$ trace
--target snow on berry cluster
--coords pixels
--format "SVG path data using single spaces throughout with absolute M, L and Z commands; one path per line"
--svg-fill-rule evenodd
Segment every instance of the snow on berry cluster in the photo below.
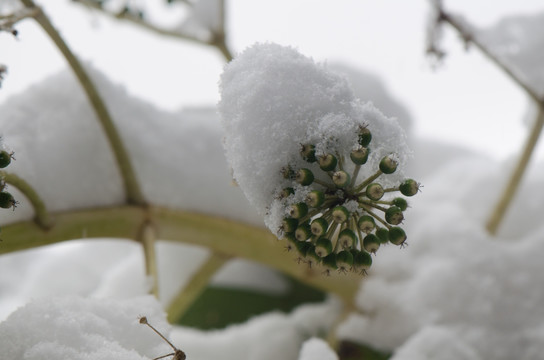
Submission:
M 372 261 L 370 253 L 375 253 L 381 244 L 388 242 L 398 245 L 405 244 L 406 235 L 400 226 L 408 203 L 401 195 L 412 196 L 418 192 L 419 184 L 403 175 L 401 168 L 409 155 L 404 133 L 396 120 L 387 118 L 371 104 L 355 99 L 346 79 L 291 48 L 273 44 L 256 44 L 246 50 L 226 67 L 221 79 L 221 98 L 219 109 L 226 132 L 225 141 L 226 156 L 232 168 L 234 177 L 250 202 L 265 218 L 265 223 L 276 236 L 287 240 L 287 248 L 297 251 L 297 258 L 312 266 L 323 266 L 327 273 L 335 269 L 344 272 L 350 270 L 365 273 Z

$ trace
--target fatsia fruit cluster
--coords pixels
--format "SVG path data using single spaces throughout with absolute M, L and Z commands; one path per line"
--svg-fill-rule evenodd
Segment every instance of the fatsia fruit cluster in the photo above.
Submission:
M 387 242 L 403 246 L 407 237 L 401 226 L 408 205 L 405 198 L 418 193 L 419 184 L 403 174 L 402 168 L 410 154 L 403 131 L 396 121 L 385 116 L 371 104 L 355 98 L 346 79 L 291 48 L 272 44 L 257 44 L 247 49 L 227 66 L 221 78 L 221 100 L 218 106 L 225 130 L 225 150 L 235 179 L 250 202 L 264 217 L 266 226 L 277 236 L 286 241 L 286 247 L 296 253 L 296 259 L 310 266 L 322 266 L 325 273 L 335 270 L 365 273 L 372 261 L 370 254 Z

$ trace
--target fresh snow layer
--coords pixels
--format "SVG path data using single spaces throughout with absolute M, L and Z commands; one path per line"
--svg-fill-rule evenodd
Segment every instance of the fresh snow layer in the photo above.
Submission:
M 265 224 L 277 235 L 280 223 L 286 215 L 286 206 L 274 196 L 283 188 L 292 184 L 281 175 L 281 169 L 290 166 L 294 169 L 305 167 L 316 169 L 302 159 L 299 153 L 301 144 L 313 144 L 316 148 L 316 154 L 338 153 L 348 155 L 357 143 L 358 129 L 362 126 L 368 126 L 373 135 L 369 160 L 359 173 L 362 179 L 377 171 L 379 161 L 384 155 L 396 154 L 401 169 L 409 153 L 403 131 L 395 119 L 388 119 L 370 103 L 365 103 L 355 98 L 346 78 L 301 54 L 293 48 L 272 44 L 255 44 L 247 49 L 226 66 L 221 78 L 221 101 L 218 105 L 225 131 L 225 146 L 227 158 L 233 170 L 233 174 L 248 199 L 261 215 L 265 216 Z M 403 172 L 399 171 L 386 179 L 393 183 L 403 177 Z M 352 172 L 348 164 L 345 171 Z
M 139 323 L 139 317 L 146 316 L 149 322 L 167 337 L 170 327 L 166 321 L 165 315 L 158 302 L 149 296 L 125 300 L 87 299 L 76 297 L 50 298 L 32 302 L 12 313 L 4 322 L 0 323 L 0 346 L 2 359 L 40 360 L 112 360 L 144 360 L 170 353 L 171 349 L 163 340 L 148 327 Z

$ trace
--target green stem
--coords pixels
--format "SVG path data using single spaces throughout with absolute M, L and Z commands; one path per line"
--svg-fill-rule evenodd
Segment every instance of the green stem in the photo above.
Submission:
M 213 276 L 230 258 L 214 252 L 212 252 L 209 257 L 201 266 L 195 274 L 191 278 L 189 282 L 181 289 L 168 306 L 167 310 L 169 323 L 174 323 L 178 322 L 197 298 L 210 282 L 210 280 Z
M 34 18 L 55 44 L 66 60 L 74 72 L 85 92 L 104 130 L 114 154 L 118 166 L 122 177 L 126 194 L 126 199 L 129 204 L 137 204 L 141 205 L 145 204 L 145 200 L 141 191 L 128 154 L 106 106 L 95 86 L 80 62 L 73 53 L 40 7 L 36 6 L 33 0 L 20 0 L 27 8 L 36 10 Z
M 377 172 L 366 179 L 354 189 L 354 193 L 358 193 L 373 181 L 383 174 L 384 173 L 380 170 L 377 171 Z
M 53 224 L 43 200 L 31 185 L 23 179 L 18 176 L 14 174 L 1 171 L 0 176 L 6 183 L 18 189 L 30 202 L 34 210 L 35 216 L 34 220 L 38 225 L 44 229 L 49 229 Z
M 328 277 L 322 276 L 319 271 L 300 266 L 286 257 L 284 249 L 285 243 L 276 239 L 268 230 L 221 218 L 178 210 L 156 207 L 123 206 L 95 209 L 54 213 L 55 226 L 48 230 L 44 230 L 31 220 L 2 226 L 2 242 L 0 246 L 0 254 L 23 250 L 74 239 L 91 238 L 114 238 L 137 239 L 144 223 L 152 222 L 157 232 L 157 237 L 165 240 L 207 247 L 213 251 L 226 256 L 245 258 L 271 267 L 297 279 L 306 284 L 337 295 L 347 303 L 352 305 L 361 280 L 357 274 L 332 274 Z
M 155 244 L 156 242 L 156 231 L 154 227 L 150 222 L 143 223 L 143 225 L 139 234 L 138 235 L 136 240 L 142 243 L 144 252 L 145 264 L 146 276 L 151 278 L 152 282 L 150 290 L 150 294 L 154 295 L 157 299 L 159 296 L 158 272 L 157 265 Z

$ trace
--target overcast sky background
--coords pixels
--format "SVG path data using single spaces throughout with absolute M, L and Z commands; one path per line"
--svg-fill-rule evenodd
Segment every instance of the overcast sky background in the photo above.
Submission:
M 342 1 L 288 0 L 265 1 L 227 0 L 227 33 L 230 47 L 235 54 L 256 42 L 270 41 L 292 46 L 318 61 L 341 62 L 379 76 L 394 96 L 405 105 L 413 116 L 415 133 L 449 143 L 462 144 L 500 159 L 516 156 L 526 136 L 526 127 L 523 123 L 527 107 L 527 98 L 518 88 L 475 49 L 465 52 L 455 33 L 446 31 L 444 45 L 449 53 L 444 66 L 434 71 L 425 55 L 425 32 L 429 8 L 427 0 L 350 0 Z M 167 110 L 174 110 L 184 106 L 213 105 L 219 100 L 217 84 L 225 61 L 215 49 L 158 36 L 129 24 L 110 20 L 97 13 L 88 11 L 66 0 L 40 1 L 75 53 L 109 75 L 113 81 L 125 85 L 129 92 Z M 18 40 L 5 33 L 0 33 L 0 62 L 8 66 L 9 72 L 0 91 L 0 103 L 34 83 L 66 66 L 64 60 L 42 31 L 28 19 L 17 27 L 20 34 Z M 519 2 L 487 0 L 457 0 L 446 2 L 446 7 L 460 13 L 477 26 L 491 26 L 504 15 L 529 14 L 544 10 L 544 3 L 540 0 L 524 0 Z M 544 157 L 544 146 L 541 141 L 538 151 L 538 158 Z

